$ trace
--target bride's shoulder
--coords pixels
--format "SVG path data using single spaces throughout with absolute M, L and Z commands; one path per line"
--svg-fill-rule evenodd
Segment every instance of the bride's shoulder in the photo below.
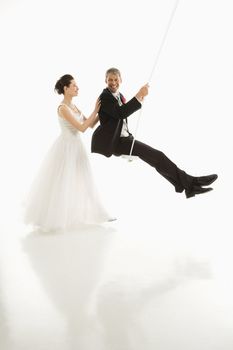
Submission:
M 61 103 L 60 103 L 57 108 L 57 110 L 58 116 L 63 118 L 64 117 L 64 113 L 67 113 L 68 109 L 68 108 L 65 104 Z
M 66 104 L 62 103 L 60 103 L 57 108 L 58 110 L 61 109 L 67 109 L 68 106 Z

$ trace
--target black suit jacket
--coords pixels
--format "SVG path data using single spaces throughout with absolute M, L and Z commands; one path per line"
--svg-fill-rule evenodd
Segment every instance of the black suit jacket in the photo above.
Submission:
M 91 152 L 99 153 L 106 156 L 106 157 L 110 157 L 114 152 L 119 141 L 123 123 L 123 119 L 125 119 L 130 115 L 136 111 L 141 108 L 141 103 L 134 97 L 126 103 L 124 103 L 122 94 L 120 94 L 123 103 L 120 107 L 117 100 L 113 95 L 106 87 L 100 95 L 101 105 L 99 113 L 100 124 L 94 132 L 92 136 L 91 147 Z

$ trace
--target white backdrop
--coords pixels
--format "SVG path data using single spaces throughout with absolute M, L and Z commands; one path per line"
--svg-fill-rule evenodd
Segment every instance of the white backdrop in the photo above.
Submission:
M 114 268 L 131 283 L 134 292 L 133 275 L 141 283 L 150 273 L 153 282 L 161 276 L 168 276 L 168 286 L 162 284 L 161 291 L 183 280 L 179 274 L 186 274 L 187 281 L 197 278 L 196 287 L 192 284 L 186 292 L 178 290 L 176 299 L 164 299 L 164 305 L 159 302 L 161 308 L 148 308 L 146 334 L 152 350 L 156 341 L 167 349 L 174 348 L 172 340 L 180 335 L 184 349 L 203 350 L 232 349 L 233 290 L 232 273 L 232 155 L 233 143 L 231 134 L 233 62 L 232 35 L 233 29 L 231 0 L 180 0 L 179 5 L 158 65 L 150 85 L 150 91 L 143 108 L 138 138 L 163 151 L 181 168 L 193 175 L 218 174 L 219 178 L 213 186 L 215 191 L 187 200 L 184 195 L 175 193 L 171 185 L 151 168 L 138 160 L 130 164 L 125 160 L 113 157 L 108 159 L 96 154 L 90 154 L 95 179 L 107 207 L 117 218 L 115 235 L 95 235 L 101 246 L 99 254 L 102 260 L 102 250 L 107 239 L 114 238 L 112 249 L 106 248 L 108 258 L 105 267 L 110 269 L 109 275 L 111 280 Z M 107 68 L 115 66 L 121 70 L 123 78 L 122 92 L 129 100 L 147 80 L 174 4 L 174 0 L 117 1 L 33 0 L 0 0 L 0 39 L 1 44 L 0 65 L 0 97 L 1 105 L 0 150 L 1 168 L 0 172 L 1 240 L 26 233 L 26 229 L 21 223 L 21 203 L 38 168 L 48 149 L 59 134 L 56 109 L 61 97 L 53 92 L 56 80 L 63 74 L 70 73 L 75 77 L 80 89 L 75 103 L 87 115 L 92 111 L 96 98 L 105 86 L 104 75 Z M 8 306 L 13 324 L 17 318 L 14 313 L 20 308 L 25 308 L 20 295 L 28 302 L 28 288 L 33 282 L 32 276 L 25 273 L 24 286 L 20 278 L 20 261 L 24 258 L 29 272 L 31 265 L 21 251 L 17 256 L 17 246 L 9 240 L 8 244 L 1 244 L 3 255 L 7 256 L 1 281 L 3 288 L 9 281 Z M 85 236 L 71 236 L 65 242 L 65 237 L 48 237 L 35 243 L 35 255 L 45 259 L 38 259 L 38 266 L 45 261 L 45 270 L 52 281 L 53 267 L 61 257 L 60 251 L 67 255 L 73 243 Z M 56 284 L 54 295 L 65 287 L 64 298 L 71 289 L 74 295 L 70 302 L 71 315 L 77 302 L 76 291 L 80 287 L 70 288 L 72 271 L 87 261 L 93 264 L 93 274 L 97 278 L 95 253 L 98 249 L 96 243 L 84 246 L 91 249 L 89 253 L 77 245 L 78 253 L 73 252 L 74 268 L 66 278 L 66 265 L 62 266 L 65 279 Z M 105 289 L 107 297 L 99 298 L 100 310 L 110 312 L 109 303 L 121 320 L 124 313 L 127 330 L 127 315 L 134 315 L 134 304 L 130 293 L 125 293 L 125 283 L 122 283 L 122 305 L 117 298 L 121 295 L 116 289 L 111 300 L 111 290 Z M 25 310 L 20 310 L 23 316 L 19 318 L 18 337 L 30 342 L 20 329 L 28 330 L 21 321 L 31 322 L 31 318 L 24 317 Z M 124 340 L 120 328 L 114 327 L 107 313 L 105 327 Z M 177 270 L 171 280 L 166 267 L 178 256 Z M 90 150 L 91 130 L 82 135 L 86 146 Z M 130 130 L 134 132 L 137 113 L 129 118 Z M 37 312 L 33 297 L 30 302 L 33 318 Z M 154 340 L 153 318 L 156 319 L 157 334 Z M 166 334 L 167 319 L 170 329 L 171 341 Z M 179 311 L 183 315 L 180 322 L 175 321 Z M 151 297 L 160 291 L 159 287 L 152 290 Z M 18 287 L 21 292 L 15 300 L 15 291 Z M 43 246 L 48 240 L 49 244 L 47 253 Z M 189 261 L 182 270 L 182 261 Z M 205 285 L 198 280 L 209 279 Z M 42 314 L 41 324 L 44 328 L 44 319 Z M 78 278 L 82 284 L 82 273 Z M 119 305 L 127 307 L 118 310 Z M 59 242 L 61 249 L 56 248 Z M 91 232 L 88 239 L 93 237 Z
M 75 102 L 86 115 L 91 112 L 96 98 L 104 86 L 104 72 L 111 66 L 117 66 L 122 72 L 123 80 L 122 91 L 128 99 L 147 81 L 174 3 L 170 0 L 162 1 L 119 1 L 115 3 L 103 0 L 97 2 L 85 1 L 22 1 L 2 1 L 0 6 L 1 60 L 0 72 L 1 78 L 1 158 L 2 162 L 1 179 L 1 199 L 7 213 L 4 218 L 12 220 L 12 208 L 20 203 L 43 157 L 59 133 L 59 129 L 56 117 L 56 107 L 60 100 L 53 90 L 56 80 L 66 72 L 74 75 L 81 90 Z M 179 167 L 194 175 L 202 175 L 214 172 L 219 174 L 216 191 L 210 194 L 208 205 L 220 205 L 226 209 L 220 215 L 225 215 L 228 210 L 227 202 L 231 192 L 231 152 L 232 146 L 230 122 L 232 111 L 231 95 L 232 81 L 231 1 L 186 1 L 180 2 L 157 68 L 151 82 L 150 93 L 144 105 L 138 138 L 165 152 Z M 118 205 L 120 198 L 119 188 L 142 197 L 140 201 L 129 201 L 126 206 L 141 212 L 145 207 L 144 202 L 152 199 L 159 208 L 162 202 L 173 200 L 181 202 L 168 183 L 146 165 L 139 162 L 131 165 L 120 159 L 113 158 L 109 159 L 91 154 L 91 158 L 97 183 L 107 204 L 118 213 L 119 207 L 125 212 L 124 204 Z M 84 135 L 84 141 L 90 150 L 91 130 Z M 130 117 L 130 127 L 133 132 L 137 115 Z M 118 181 L 113 185 L 111 180 L 116 175 Z M 182 205 L 188 205 L 182 197 Z

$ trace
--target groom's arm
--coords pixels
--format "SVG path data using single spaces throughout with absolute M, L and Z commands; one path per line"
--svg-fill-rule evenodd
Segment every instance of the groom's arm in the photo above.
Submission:
M 99 113 L 101 119 L 102 116 L 105 119 L 111 118 L 118 119 L 124 119 L 126 118 L 136 111 L 141 108 L 141 104 L 136 97 L 134 97 L 126 103 L 120 106 L 119 107 L 118 101 L 110 96 L 106 95 L 101 95 L 103 96 L 100 96 L 101 101 L 101 105 Z

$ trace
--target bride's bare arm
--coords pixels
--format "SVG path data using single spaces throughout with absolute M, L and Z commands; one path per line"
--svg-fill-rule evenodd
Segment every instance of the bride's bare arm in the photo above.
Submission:
M 98 113 L 94 121 L 91 126 L 92 129 L 95 125 L 96 125 L 99 120 L 99 118 Z
M 99 118 L 98 114 L 97 114 L 95 119 L 91 125 L 89 126 L 92 128 L 96 125 L 99 120 Z M 84 116 L 83 115 L 84 120 L 86 120 L 88 119 Z
M 73 117 L 68 108 L 64 105 L 59 106 L 59 113 L 61 116 L 62 117 L 72 124 L 75 128 L 82 132 L 85 132 L 88 127 L 92 127 L 97 123 L 98 119 L 98 113 L 100 106 L 100 102 L 101 101 L 97 100 L 94 111 L 91 114 L 88 118 L 84 117 L 84 121 L 82 123 L 78 121 Z

